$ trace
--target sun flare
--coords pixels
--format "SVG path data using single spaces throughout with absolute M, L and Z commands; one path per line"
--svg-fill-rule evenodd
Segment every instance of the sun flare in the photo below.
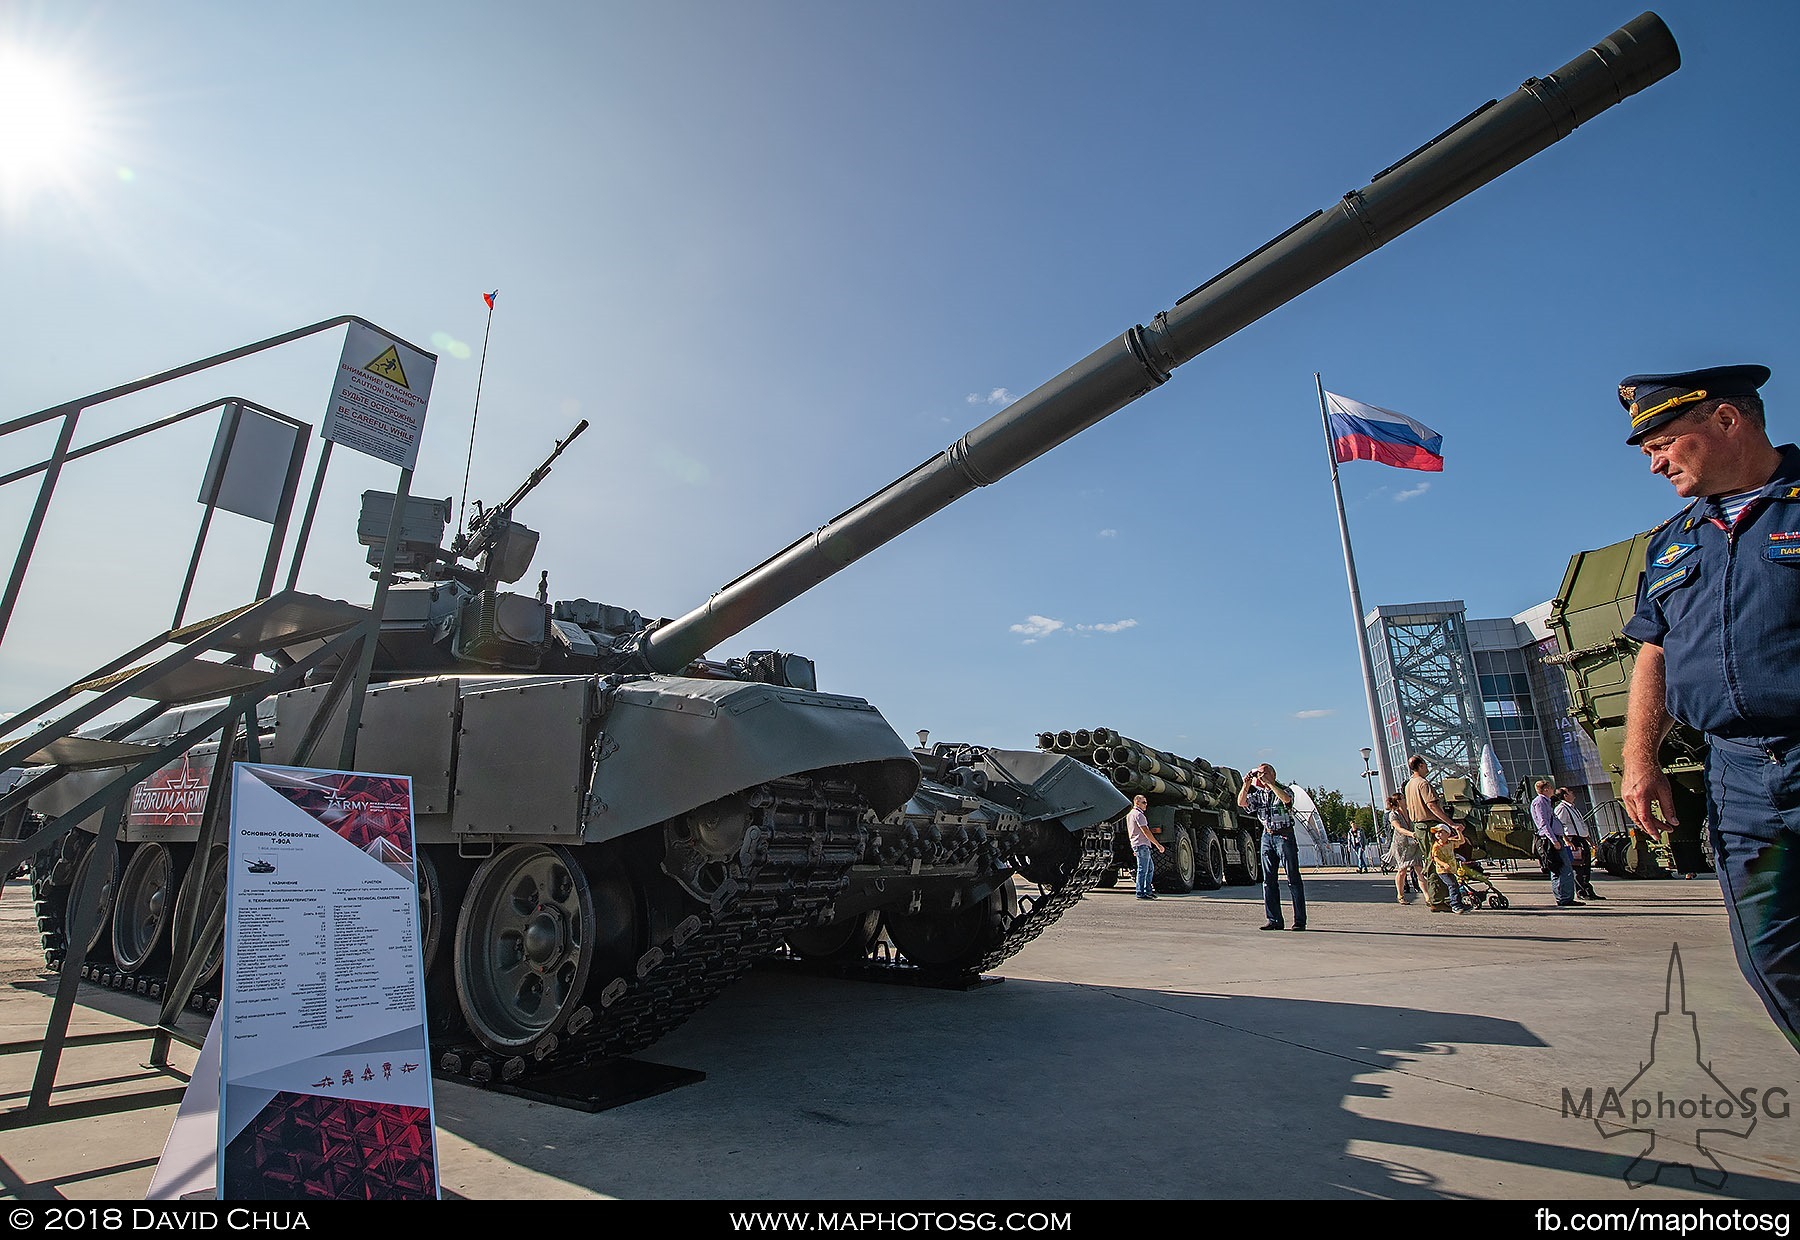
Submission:
M 93 147 L 95 136 L 90 105 L 76 77 L 59 63 L 0 45 L 0 197 L 15 203 L 70 179 Z

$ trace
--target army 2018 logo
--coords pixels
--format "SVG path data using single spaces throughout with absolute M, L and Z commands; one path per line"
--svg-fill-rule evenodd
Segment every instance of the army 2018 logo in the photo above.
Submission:
M 1626 1083 L 1598 1091 L 1589 1085 L 1578 1096 L 1566 1086 L 1562 1089 L 1561 1112 L 1564 1118 L 1590 1119 L 1603 1137 L 1624 1147 L 1633 1155 L 1622 1176 L 1633 1189 L 1657 1182 L 1666 1170 L 1686 1167 L 1696 1184 L 1714 1190 L 1723 1187 L 1728 1174 L 1714 1154 L 1726 1141 L 1746 1141 L 1762 1120 L 1788 1120 L 1791 1107 L 1787 1088 L 1730 1087 L 1702 1056 L 1697 1015 L 1686 1006 L 1685 981 L 1678 945 L 1672 945 L 1663 1005 L 1655 1014 L 1648 1057 Z

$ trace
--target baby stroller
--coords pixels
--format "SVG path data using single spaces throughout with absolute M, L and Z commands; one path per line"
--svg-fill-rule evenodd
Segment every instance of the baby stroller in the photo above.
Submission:
M 1456 876 L 1472 906 L 1481 906 L 1484 902 L 1489 909 L 1503 910 L 1510 907 L 1510 900 L 1497 889 L 1490 878 L 1477 862 L 1463 857 L 1459 852 Z

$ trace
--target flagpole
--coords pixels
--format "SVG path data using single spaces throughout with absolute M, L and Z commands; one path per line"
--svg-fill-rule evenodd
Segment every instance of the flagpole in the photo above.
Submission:
M 1315 371 L 1315 381 L 1318 391 L 1322 430 L 1325 440 L 1348 581 L 1349 593 L 1357 635 L 1357 649 L 1360 657 L 1373 742 L 1382 783 L 1384 800 L 1396 790 L 1381 727 L 1377 691 L 1355 564 L 1340 485 L 1337 455 L 1330 429 L 1321 375 Z M 1382 825 L 1378 822 L 1371 827 L 1379 833 Z
M 458 538 L 464 532 L 463 518 L 466 511 L 467 497 L 480 395 L 485 369 L 485 360 L 491 328 L 494 305 L 498 290 L 484 296 L 488 311 L 484 341 L 472 414 L 464 481 L 458 519 Z

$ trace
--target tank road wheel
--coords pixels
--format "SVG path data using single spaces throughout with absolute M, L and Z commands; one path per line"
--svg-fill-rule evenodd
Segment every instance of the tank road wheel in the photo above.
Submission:
M 1226 882 L 1226 867 L 1223 847 L 1215 830 L 1204 827 L 1199 829 L 1199 839 L 1196 845 L 1197 863 L 1195 885 L 1206 891 L 1221 888 Z
M 204 867 L 193 861 L 186 868 L 176 893 L 171 929 L 183 920 L 190 905 L 195 909 L 192 931 L 199 934 L 212 910 L 224 902 L 228 878 L 228 853 L 225 847 L 217 847 Z M 221 972 L 224 952 L 224 935 L 222 921 L 219 932 L 210 942 L 198 945 L 195 950 L 201 953 L 203 962 L 194 982 L 195 991 L 204 988 L 215 980 Z
M 559 1030 L 580 1002 L 593 963 L 589 939 L 596 921 L 590 882 L 572 853 L 562 846 L 513 845 L 484 861 L 471 877 L 459 919 L 454 950 L 455 985 L 463 1016 L 473 1034 L 491 1050 L 505 1055 L 520 1052 Z
M 450 925 L 469 875 L 469 863 L 458 857 L 454 850 L 420 845 L 416 851 L 422 971 L 428 1027 L 433 1036 L 455 1035 L 463 1030 L 453 975 Z
M 888 912 L 884 925 L 897 950 L 912 964 L 923 969 L 966 972 L 978 970 L 987 953 L 1000 944 L 1007 924 L 1017 912 L 1018 905 L 1014 881 L 1009 879 L 985 900 L 956 909 L 906 914 Z
M 1241 834 L 1242 846 L 1246 858 L 1245 869 L 1248 884 L 1261 885 L 1263 878 L 1263 862 L 1260 850 L 1260 838 L 1258 834 L 1247 830 Z
M 175 895 L 192 849 L 185 846 L 143 843 L 134 851 L 117 886 L 112 927 L 113 956 L 120 969 L 128 973 L 143 972 L 161 966 L 167 958 Z
M 880 920 L 879 909 L 827 925 L 790 931 L 786 939 L 788 946 L 804 960 L 835 964 L 857 964 L 863 960 L 876 936 Z
M 71 883 L 68 907 L 70 948 L 82 950 L 83 959 L 96 964 L 110 961 L 110 941 L 105 951 L 96 951 L 106 938 L 116 891 L 119 868 L 119 850 L 116 844 L 102 850 L 96 843 L 89 846 L 78 865 Z M 85 942 L 75 941 L 76 921 L 85 902 L 98 887 L 94 919 Z
M 422 968 L 426 975 L 430 974 L 438 962 L 444 943 L 444 924 L 446 912 L 453 906 L 447 899 L 444 872 L 430 850 L 421 846 L 416 849 L 416 862 Z
M 1175 838 L 1162 854 L 1155 855 L 1154 885 L 1156 890 L 1174 894 L 1186 894 L 1194 889 L 1197 879 L 1197 850 L 1193 831 L 1188 827 L 1178 825 L 1175 829 Z

